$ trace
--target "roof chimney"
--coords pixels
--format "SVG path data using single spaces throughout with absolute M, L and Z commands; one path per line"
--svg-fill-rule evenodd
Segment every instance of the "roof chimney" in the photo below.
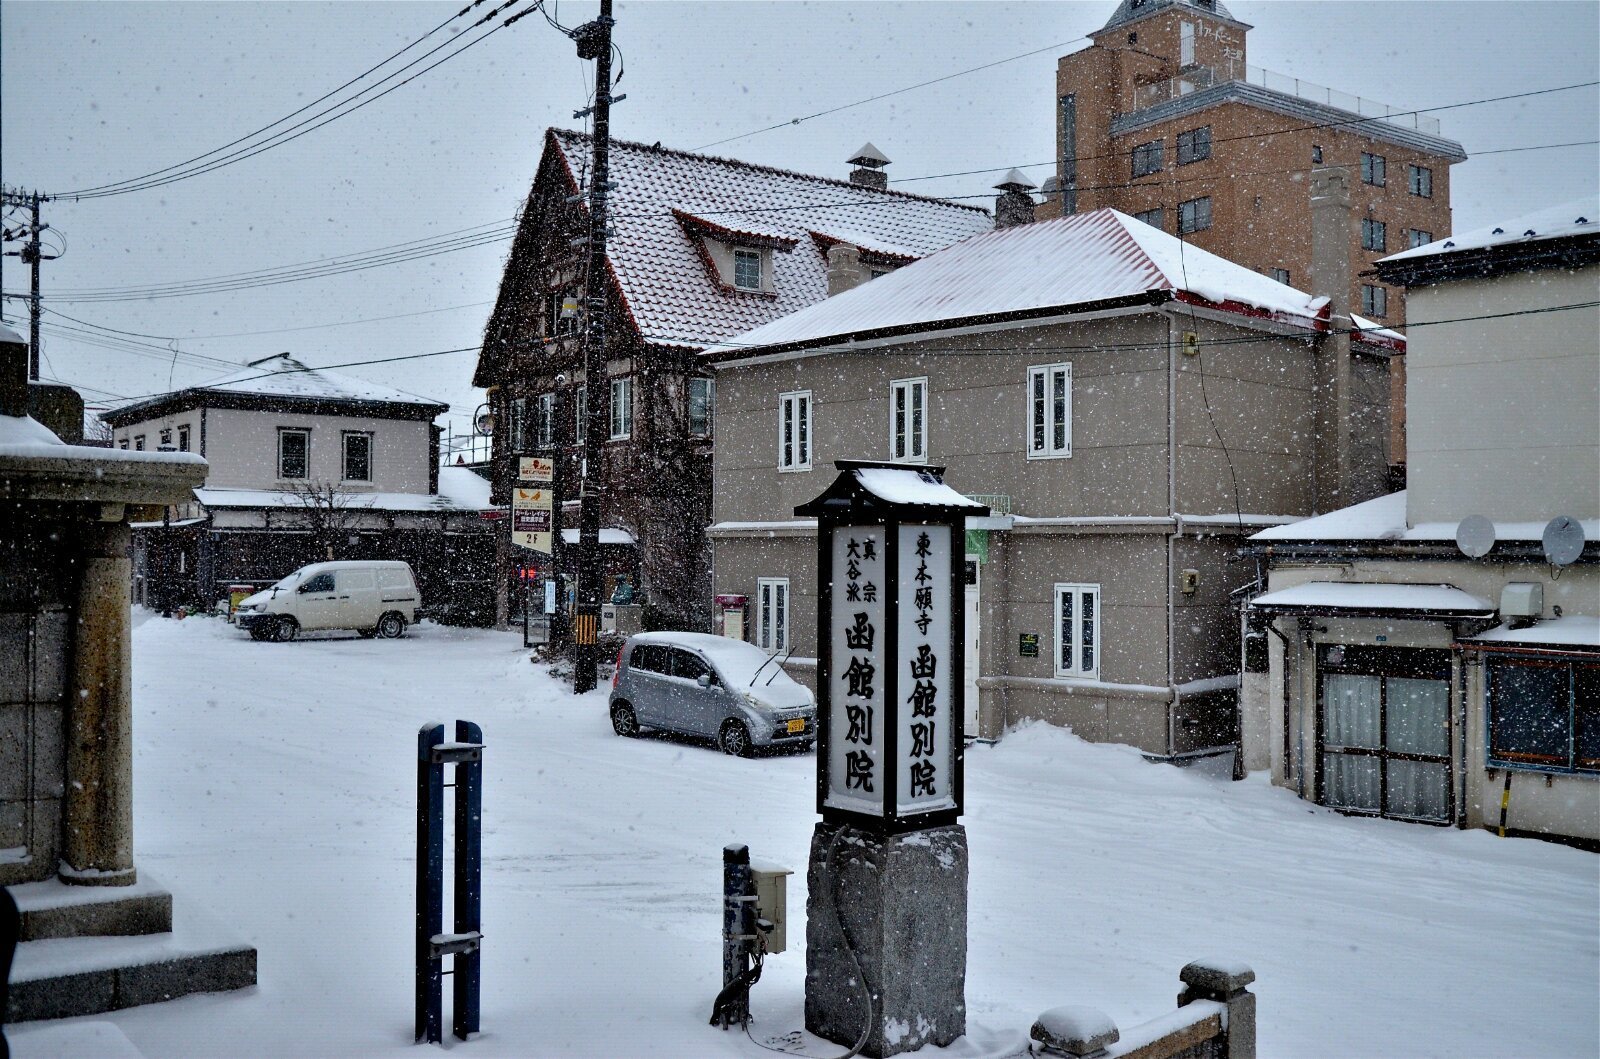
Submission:
M 891 161 L 869 141 L 863 145 L 848 162 L 857 167 L 849 173 L 849 182 L 886 191 L 888 180 L 883 168 Z
M 29 362 L 27 345 L 19 334 L 0 322 L 0 414 L 16 417 L 29 416 L 29 389 L 28 380 Z
M 1034 222 L 1035 201 L 1031 193 L 1037 187 L 1016 169 L 1012 169 L 995 187 L 1003 193 L 996 198 L 995 211 L 995 229 L 1001 229 Z
M 1316 341 L 1314 497 L 1316 512 L 1327 512 L 1366 498 L 1354 496 L 1351 337 L 1349 333 L 1351 285 L 1350 245 L 1352 224 L 1350 177 L 1348 167 L 1328 167 L 1311 171 L 1311 293 L 1329 298 L 1329 322 L 1333 333 L 1321 335 Z

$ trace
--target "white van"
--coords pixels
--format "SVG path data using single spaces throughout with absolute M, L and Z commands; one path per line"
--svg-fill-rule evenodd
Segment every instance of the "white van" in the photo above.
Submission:
M 406 626 L 419 620 L 421 600 L 411 568 L 404 561 L 337 561 L 311 564 L 239 603 L 234 620 L 256 640 L 290 641 L 300 631 L 351 629 L 366 637 L 396 638 L 404 634 Z

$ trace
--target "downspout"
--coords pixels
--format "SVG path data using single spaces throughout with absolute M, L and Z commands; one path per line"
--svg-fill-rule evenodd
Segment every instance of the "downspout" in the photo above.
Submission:
M 1289 782 L 1292 748 L 1290 718 L 1290 641 L 1278 628 L 1275 621 L 1268 621 L 1265 627 L 1279 639 L 1283 647 L 1282 672 L 1283 736 L 1283 756 L 1285 785 Z
M 1466 824 L 1465 803 L 1466 799 L 1467 747 L 1468 732 L 1466 707 L 1469 683 L 1467 653 L 1458 647 L 1455 651 L 1458 668 L 1456 716 L 1456 737 L 1460 745 L 1459 766 L 1456 777 L 1457 799 L 1453 821 L 1458 828 L 1464 828 Z M 1452 639 L 1457 637 L 1452 628 Z M 1452 746 L 1452 759 L 1456 755 Z
M 1176 754 L 1175 732 L 1178 697 L 1175 681 L 1174 642 L 1175 616 L 1172 573 L 1174 560 L 1177 514 L 1176 509 L 1176 399 L 1177 347 L 1175 342 L 1173 317 L 1164 313 L 1166 321 L 1169 362 L 1168 406 L 1168 516 L 1173 519 L 1174 527 L 1166 535 L 1165 589 L 1166 615 L 1166 678 L 1171 697 L 1167 705 L 1167 754 Z

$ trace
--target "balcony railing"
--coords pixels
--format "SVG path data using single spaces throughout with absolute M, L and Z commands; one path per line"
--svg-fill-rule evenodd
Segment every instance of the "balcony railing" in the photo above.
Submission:
M 1403 111 L 1384 103 L 1341 92 L 1287 75 L 1244 64 L 1230 64 L 1222 67 L 1194 67 L 1175 77 L 1162 81 L 1134 87 L 1132 111 L 1137 111 L 1227 82 L 1242 82 L 1256 85 L 1301 99 L 1329 106 L 1363 117 L 1437 136 L 1441 133 L 1438 118 Z

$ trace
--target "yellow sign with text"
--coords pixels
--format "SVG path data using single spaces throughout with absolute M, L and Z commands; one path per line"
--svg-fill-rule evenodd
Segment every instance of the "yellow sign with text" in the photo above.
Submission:
M 513 543 L 519 546 L 544 553 L 552 553 L 553 493 L 549 488 L 519 488 L 514 489 L 511 534 Z

